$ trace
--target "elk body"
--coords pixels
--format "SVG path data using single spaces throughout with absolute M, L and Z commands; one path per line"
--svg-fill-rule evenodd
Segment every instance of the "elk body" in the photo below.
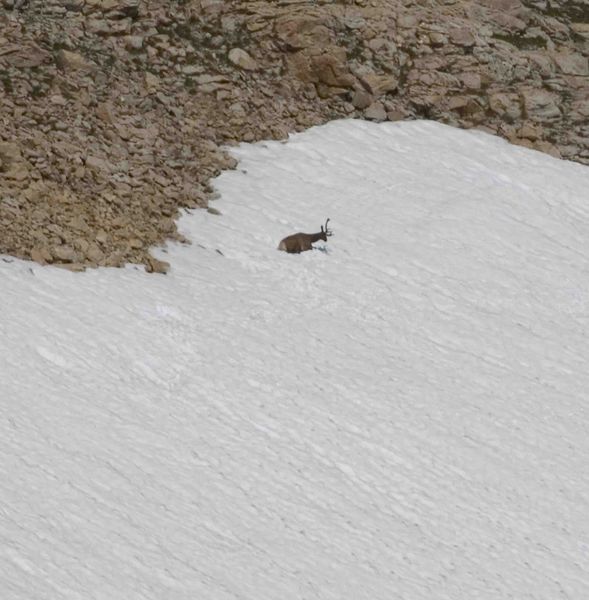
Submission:
M 327 237 L 328 237 L 334 234 L 327 228 L 328 223 L 330 219 L 328 218 L 324 226 L 321 226 L 321 232 L 311 234 L 305 233 L 296 233 L 286 237 L 279 243 L 278 250 L 284 251 L 288 253 L 300 253 L 304 251 L 310 250 L 313 248 L 312 244 L 320 240 L 327 241 Z

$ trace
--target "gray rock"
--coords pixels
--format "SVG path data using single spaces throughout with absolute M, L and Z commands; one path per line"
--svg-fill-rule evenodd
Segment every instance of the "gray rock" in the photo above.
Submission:
M 405 28 L 409 28 L 416 27 L 419 21 L 416 15 L 406 14 L 399 17 L 397 21 L 398 27 Z
M 86 159 L 86 166 L 91 169 L 97 171 L 104 171 L 108 172 L 112 171 L 112 166 L 105 160 L 95 156 L 88 156 Z
M 479 73 L 471 72 L 467 72 L 462 75 L 461 78 L 465 88 L 472 90 L 480 90 L 482 85 L 481 75 Z
M 453 44 L 463 47 L 467 47 L 474 46 L 476 42 L 475 38 L 472 32 L 468 28 L 464 27 L 451 29 L 449 32 L 450 39 Z
M 366 119 L 379 122 L 387 120 L 387 113 L 384 106 L 382 102 L 376 101 L 378 102 L 374 102 L 365 110 L 364 115 Z
M 376 97 L 395 90 L 398 86 L 398 81 L 394 76 L 390 75 L 378 74 L 371 73 L 359 76 L 360 81 L 366 89 L 368 91 Z
M 521 110 L 520 99 L 517 94 L 511 93 L 500 93 L 502 92 L 493 94 L 489 97 L 489 106 L 492 111 L 499 116 L 509 121 L 513 121 L 517 119 L 521 116 Z
M 541 89 L 530 89 L 521 91 L 521 97 L 523 101 L 525 114 L 532 120 L 541 122 L 554 120 L 561 117 L 561 111 L 558 105 L 559 99 L 557 95 L 548 91 Z
M 589 76 L 589 61 L 587 57 L 577 53 L 563 52 L 553 53 L 553 57 L 559 69 L 564 73 L 568 75 Z
M 589 99 L 584 100 L 580 100 L 573 103 L 570 108 L 570 118 L 576 122 L 580 122 L 589 123 Z
M 370 93 L 363 89 L 357 89 L 354 94 L 352 98 L 352 103 L 355 108 L 362 110 L 367 108 L 374 102 L 374 97 Z
M 129 35 L 131 36 L 126 36 L 125 40 L 125 44 L 128 50 L 142 50 L 144 43 L 144 37 L 137 35 Z

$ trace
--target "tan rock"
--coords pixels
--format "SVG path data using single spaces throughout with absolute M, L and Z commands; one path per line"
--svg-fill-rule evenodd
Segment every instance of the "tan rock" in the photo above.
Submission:
M 61 245 L 53 248 L 51 252 L 54 259 L 63 262 L 75 262 L 77 259 L 77 255 L 75 251 L 71 246 L 67 245 Z
M 90 72 L 96 70 L 96 65 L 85 58 L 79 53 L 61 49 L 57 54 L 56 59 L 56 63 L 59 69 L 66 71 L 77 71 Z
M 519 146 L 531 149 L 536 149 L 533 141 L 530 140 L 526 138 L 517 138 L 513 140 L 512 139 L 512 143 Z
M 159 260 L 151 256 L 147 256 L 147 263 L 144 269 L 149 273 L 155 273 L 166 274 L 170 268 L 170 264 L 168 262 Z
M 7 179 L 21 182 L 29 178 L 29 163 L 23 157 L 19 145 L 14 142 L 0 142 L 0 160 L 2 164 L 0 168 L 0 175 Z
M 516 10 L 521 9 L 521 0 L 479 0 L 480 4 L 488 7 L 498 11 L 507 12 Z
M 147 88 L 150 93 L 154 92 L 158 90 L 161 84 L 160 79 L 152 73 L 146 72 L 144 76 L 145 84 Z
M 337 96 L 341 96 L 348 93 L 348 89 L 340 87 L 330 86 L 323 83 L 317 83 L 316 88 L 318 97 L 325 100 Z
M 126 19 L 116 20 L 108 19 L 91 19 L 87 21 L 86 27 L 88 31 L 94 34 L 105 36 L 112 35 L 118 35 L 128 33 L 130 28 L 130 22 Z
M 561 158 L 562 156 L 558 148 L 551 143 L 547 141 L 543 140 L 539 140 L 534 143 L 535 149 L 555 157 L 556 158 Z
M 112 171 L 112 166 L 105 160 L 101 158 L 94 156 L 88 156 L 85 163 L 87 168 L 97 171 L 103 171 L 108 172 Z
M 384 106 L 382 102 L 374 102 L 365 110 L 364 115 L 366 119 L 374 121 L 385 121 L 387 118 L 387 113 Z
M 535 125 L 531 123 L 524 123 L 521 128 L 517 131 L 519 137 L 527 139 L 533 141 L 538 140 L 541 136 L 541 129 Z
M 112 112 L 112 106 L 108 103 L 99 103 L 96 109 L 96 116 L 100 119 L 106 123 L 110 124 L 114 123 Z
M 397 21 L 397 25 L 402 28 L 412 28 L 417 26 L 419 21 L 417 15 L 409 14 L 404 14 L 399 17 Z
M 589 98 L 577 101 L 576 101 L 571 104 L 570 111 L 571 118 L 576 121 L 586 122 L 585 123 L 589 122 Z
M 578 53 L 565 52 L 553 53 L 553 57 L 559 69 L 564 73 L 568 75 L 589 76 L 589 58 Z
M 50 55 L 47 51 L 42 49 L 35 44 L 29 45 L 25 43 L 9 47 L 4 46 L 1 51 L 2 60 L 11 66 L 20 69 L 34 68 L 49 63 L 51 59 Z
M 470 98 L 466 96 L 452 96 L 448 101 L 447 105 L 449 110 L 459 110 L 463 109 L 469 104 Z
M 69 226 L 75 230 L 84 232 L 89 230 L 88 225 L 83 215 L 78 214 L 69 220 Z
M 55 267 L 74 272 L 81 272 L 85 271 L 86 267 L 84 264 L 80 263 L 55 263 L 54 265 Z
M 505 31 L 511 33 L 518 32 L 523 32 L 527 26 L 526 22 L 518 18 L 511 14 L 504 12 L 496 12 L 491 17 L 493 23 L 500 27 L 494 27 L 494 30 Z
M 245 51 L 239 48 L 234 48 L 229 51 L 228 57 L 231 62 L 236 66 L 244 70 L 251 71 L 257 70 L 259 67 L 258 63 Z
M 67 100 L 60 94 L 55 94 L 50 97 L 50 102 L 55 105 L 58 106 L 63 106 L 67 105 Z
M 349 71 L 349 68 L 346 62 L 345 52 L 338 48 L 331 48 L 318 55 L 312 57 L 311 62 L 313 71 L 318 82 L 334 87 L 348 88 L 354 86 L 354 78 Z
M 536 71 L 544 78 L 548 78 L 553 76 L 555 72 L 555 66 L 554 62 L 550 56 L 541 52 L 527 52 L 526 55 L 531 62 L 535 71 Z
M 492 94 L 489 98 L 489 106 L 492 111 L 501 117 L 512 121 L 519 118 L 521 115 L 521 110 L 520 99 L 518 95 L 513 93 L 502 93 L 500 92 Z
M 589 22 L 576 22 L 571 24 L 571 29 L 578 35 L 583 37 L 589 41 Z
M 86 4 L 91 7 L 96 8 L 102 11 L 110 11 L 117 8 L 121 2 L 118 0 L 85 0 Z
M 404 111 L 397 109 L 387 110 L 387 120 L 392 122 L 404 120 L 407 116 Z
M 86 254 L 89 248 L 89 242 L 85 239 L 81 237 L 80 237 L 75 240 L 74 244 L 75 250 L 79 252 L 83 255 L 86 256 Z
M 53 262 L 53 257 L 51 253 L 47 247 L 34 247 L 30 252 L 30 256 L 32 260 L 41 264 L 45 264 Z
M 521 97 L 523 101 L 524 109 L 526 116 L 535 121 L 551 121 L 561 117 L 561 111 L 558 105 L 560 100 L 557 95 L 543 89 L 529 89 L 521 91 Z
M 369 92 L 377 98 L 383 94 L 396 90 L 398 86 L 398 81 L 394 76 L 381 74 L 368 74 L 359 76 L 360 81 Z
M 298 50 L 313 47 L 323 47 L 329 45 L 330 41 L 330 35 L 328 27 L 326 27 L 324 19 L 313 15 L 288 15 L 277 19 L 275 25 L 275 30 L 278 37 L 285 45 L 287 50 Z
M 464 47 L 474 46 L 476 41 L 474 36 L 470 29 L 463 27 L 456 28 L 450 29 L 449 34 L 450 40 L 456 45 Z
M 439 47 L 445 45 L 448 41 L 448 37 L 444 34 L 440 32 L 430 32 L 428 35 L 431 45 L 435 47 Z
M 20 148 L 18 144 L 14 142 L 0 142 L 0 158 L 3 162 L 5 166 L 9 165 L 15 162 L 19 162 L 23 160 L 22 154 Z
M 214 15 L 218 14 L 222 12 L 225 0 L 200 0 L 200 5 L 203 12 L 208 15 Z
M 370 106 L 374 100 L 374 98 L 371 93 L 368 92 L 364 89 L 357 89 L 354 94 L 352 98 L 352 103 L 355 108 L 362 110 Z
M 475 72 L 467 72 L 462 75 L 461 79 L 465 88 L 472 90 L 480 90 L 482 86 L 482 82 L 481 75 Z

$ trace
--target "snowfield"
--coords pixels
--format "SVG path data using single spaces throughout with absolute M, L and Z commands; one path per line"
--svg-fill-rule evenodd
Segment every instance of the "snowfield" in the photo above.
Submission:
M 6 258 L 0 264 L 0 593 L 1 600 L 393 600 L 588 599 L 589 589 L 589 168 L 516 147 L 483 133 L 461 131 L 430 122 L 383 124 L 340 120 L 278 142 L 237 147 L 238 168 L 216 179 L 222 217 L 199 211 L 183 217 L 179 226 L 193 246 L 172 245 L 160 255 L 173 264 L 169 276 L 148 275 L 136 267 L 77 274 Z M 316 232 L 328 216 L 335 235 L 312 252 L 292 256 L 275 250 L 281 238 L 296 231 Z

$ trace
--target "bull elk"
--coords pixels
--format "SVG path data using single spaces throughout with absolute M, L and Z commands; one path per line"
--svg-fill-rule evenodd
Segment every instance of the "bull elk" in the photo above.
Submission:
M 313 248 L 312 244 L 320 240 L 327 242 L 327 237 L 333 236 L 333 232 L 329 230 L 327 226 L 330 219 L 328 218 L 324 226 L 321 226 L 321 232 L 311 234 L 305 233 L 296 233 L 288 236 L 281 240 L 278 246 L 278 250 L 284 251 L 288 253 L 300 253 L 304 251 L 310 250 Z

